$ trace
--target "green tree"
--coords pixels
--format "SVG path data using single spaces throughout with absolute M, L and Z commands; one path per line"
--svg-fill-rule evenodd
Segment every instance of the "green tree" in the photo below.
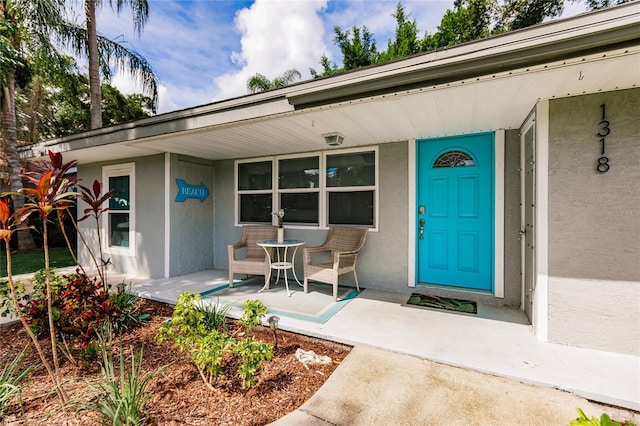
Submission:
M 138 53 L 108 39 L 99 36 L 97 32 L 96 10 L 101 7 L 104 1 L 108 2 L 110 6 L 114 6 L 114 0 L 83 0 L 84 4 L 86 20 L 86 32 L 85 43 L 75 45 L 75 53 L 87 56 L 89 64 L 89 71 L 91 127 L 93 129 L 102 127 L 101 98 L 101 86 L 100 73 L 108 82 L 112 76 L 109 64 L 113 61 L 117 63 L 121 70 L 127 70 L 141 81 L 145 92 L 150 94 L 156 105 L 158 95 L 157 90 L 158 80 L 149 63 Z M 126 5 L 130 6 L 133 16 L 134 29 L 139 36 L 148 20 L 149 12 L 147 0 L 115 0 L 116 10 L 118 15 Z
M 516 30 L 540 23 L 546 18 L 551 18 L 560 16 L 564 9 L 564 0 L 506 0 L 502 5 L 498 7 L 497 13 L 499 18 L 499 22 L 496 27 L 509 31 Z
M 377 55 L 376 43 L 373 35 L 364 25 L 361 29 L 354 25 L 351 30 L 342 31 L 337 25 L 334 29 L 334 41 L 340 49 L 343 56 L 343 70 L 349 70 L 370 65 L 375 63 Z
M 276 77 L 272 80 L 262 74 L 258 73 L 251 77 L 247 81 L 247 88 L 250 93 L 256 93 L 284 87 L 301 78 L 301 73 L 295 69 L 286 70 L 282 75 Z
M 392 16 L 396 19 L 395 38 L 389 40 L 386 52 L 381 52 L 378 58 L 378 62 L 386 61 L 404 57 L 417 53 L 421 51 L 420 41 L 418 35 L 419 31 L 415 20 L 409 21 L 410 14 L 407 14 L 402 3 L 398 2 L 396 8 L 396 12 Z
M 612 6 L 630 2 L 631 0 L 586 0 L 587 6 L 589 10 L 595 10 Z
M 23 189 L 20 164 L 17 152 L 18 142 L 16 110 L 17 88 L 26 86 L 33 74 L 42 75 L 51 74 L 59 70 L 58 64 L 63 60 L 54 43 L 56 36 L 66 24 L 63 18 L 64 10 L 64 0 L 0 0 L 0 81 L 0 100 L 2 116 L 2 128 L 3 144 L 9 168 L 11 192 L 17 192 Z M 18 238 L 19 250 L 27 250 L 35 246 L 29 233 L 21 232 Z M 24 202 L 20 197 L 14 197 L 14 208 L 19 209 Z
M 335 63 L 332 64 L 326 54 L 323 54 L 320 60 L 320 64 L 323 68 L 321 73 L 317 72 L 315 69 L 311 68 L 309 70 L 312 77 L 315 78 L 326 77 L 334 75 L 340 72 L 340 70 Z

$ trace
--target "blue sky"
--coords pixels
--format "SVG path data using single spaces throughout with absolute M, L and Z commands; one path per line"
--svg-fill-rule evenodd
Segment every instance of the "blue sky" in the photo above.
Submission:
M 299 70 L 305 80 L 310 78 L 309 68 L 320 70 L 319 60 L 323 53 L 338 63 L 341 57 L 332 41 L 334 25 L 344 29 L 365 24 L 374 35 L 379 49 L 384 50 L 395 28 L 394 12 L 398 0 L 266 0 L 244 1 L 214 0 L 148 0 L 150 9 L 149 20 L 140 38 L 134 35 L 131 15 L 128 9 L 116 16 L 106 1 L 98 14 L 98 31 L 103 35 L 126 44 L 141 54 L 149 61 L 160 80 L 159 97 L 159 114 L 247 94 L 246 83 L 248 78 L 258 72 L 272 78 L 291 68 Z M 417 23 L 420 31 L 434 33 L 446 9 L 453 7 L 453 0 L 403 0 L 405 9 Z M 124 93 L 140 92 L 130 76 L 119 74 L 111 82 Z M 581 4 L 569 7 L 565 15 L 579 13 L 585 9 Z M 82 10 L 71 12 L 83 17 Z

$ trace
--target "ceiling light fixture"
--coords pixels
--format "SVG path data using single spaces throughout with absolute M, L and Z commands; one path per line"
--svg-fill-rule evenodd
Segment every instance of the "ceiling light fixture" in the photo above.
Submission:
M 333 132 L 329 133 L 323 134 L 323 136 L 327 145 L 332 146 L 339 146 L 343 143 L 344 139 L 344 137 L 338 132 Z

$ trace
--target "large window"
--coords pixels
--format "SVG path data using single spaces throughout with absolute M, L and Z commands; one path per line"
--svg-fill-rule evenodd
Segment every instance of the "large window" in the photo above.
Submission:
M 110 166 L 103 167 L 103 186 L 105 191 L 110 190 L 115 191 L 109 200 L 109 209 L 103 217 L 103 230 L 104 242 L 107 250 L 114 253 L 130 254 L 134 255 L 135 243 L 134 238 L 135 234 L 134 195 L 134 179 L 135 163 Z
M 276 223 L 270 213 L 278 209 L 285 209 L 285 224 L 290 225 L 324 227 L 338 225 L 360 226 L 376 228 L 377 184 L 377 148 L 333 151 L 292 156 L 271 157 L 253 160 L 236 161 L 236 180 L 237 222 L 241 224 L 256 223 Z

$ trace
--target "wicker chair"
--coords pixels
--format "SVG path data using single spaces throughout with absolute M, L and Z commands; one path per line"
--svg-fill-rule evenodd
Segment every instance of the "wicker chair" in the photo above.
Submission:
M 307 293 L 308 287 L 308 279 L 333 284 L 333 297 L 335 303 L 337 301 L 338 285 L 339 276 L 349 272 L 353 272 L 357 289 L 359 292 L 359 286 L 356 271 L 356 262 L 359 250 L 363 247 L 367 233 L 367 229 L 357 228 L 338 227 L 330 229 L 325 242 L 321 246 L 315 247 L 308 247 L 303 249 L 304 273 L 304 292 Z M 323 252 L 329 253 L 329 261 L 324 263 L 312 263 L 312 254 Z
M 276 226 L 256 225 L 243 226 L 241 239 L 237 243 L 228 245 L 229 275 L 229 287 L 233 287 L 233 278 L 234 274 L 239 273 L 257 275 L 269 276 L 270 266 L 264 249 L 256 244 L 259 240 L 273 239 L 277 239 L 277 230 Z M 236 257 L 236 250 L 245 249 L 245 256 L 241 258 Z

